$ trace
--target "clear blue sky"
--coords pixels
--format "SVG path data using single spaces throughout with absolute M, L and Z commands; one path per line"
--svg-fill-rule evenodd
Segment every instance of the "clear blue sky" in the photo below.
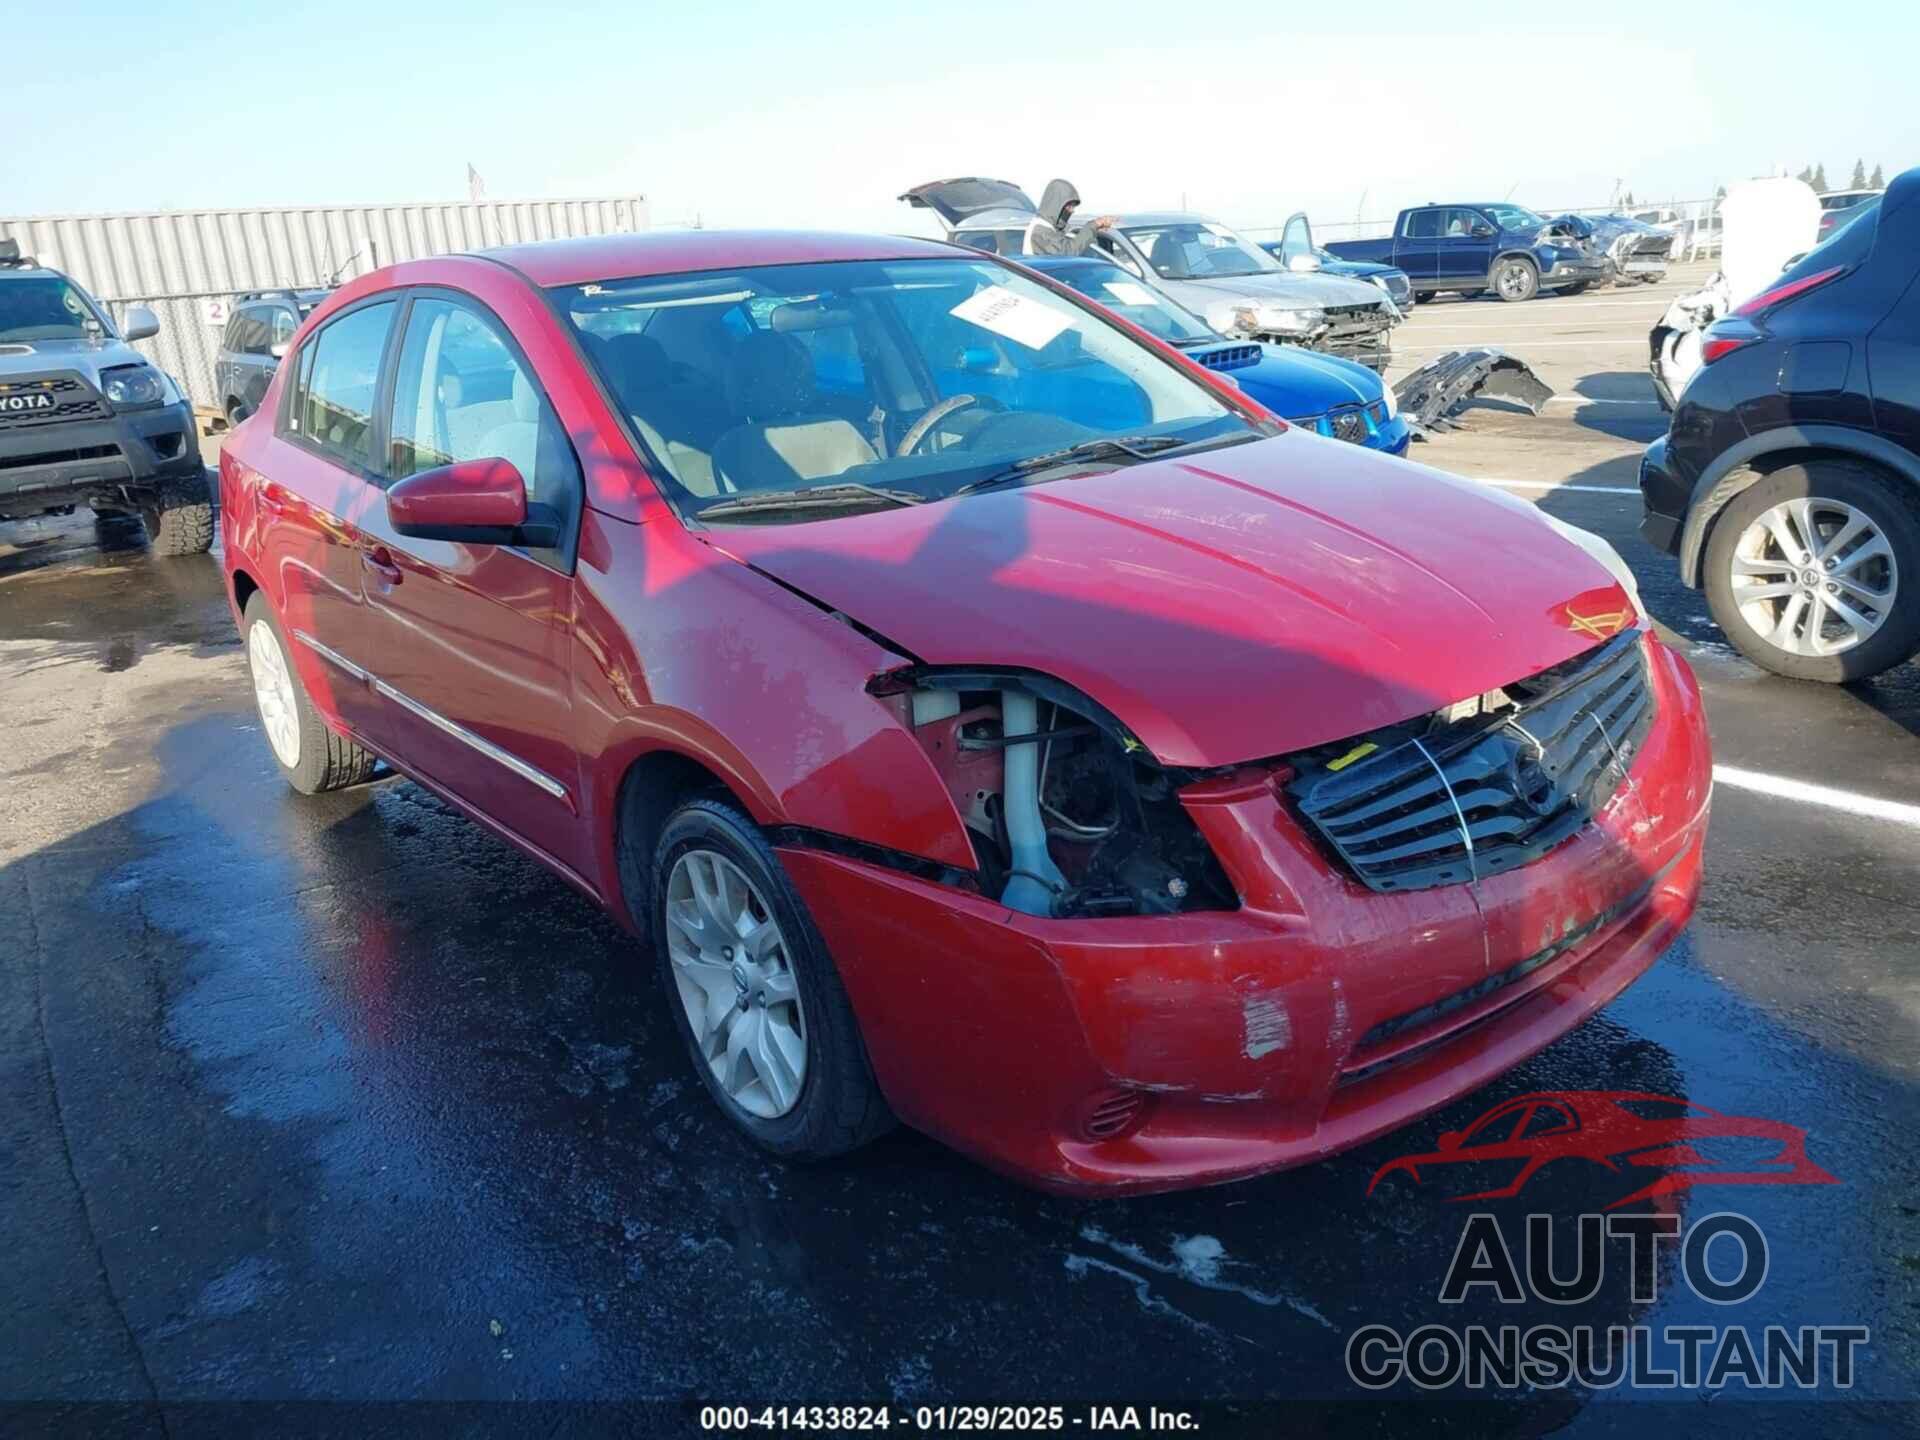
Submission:
M 320 6 L 251 6 L 228 0 L 75 0 L 33 10 L 25 44 L 0 61 L 15 142 L 0 150 L 0 214 L 461 199 L 470 161 L 495 199 L 644 192 L 659 223 L 924 228 L 892 199 L 908 185 L 944 174 L 995 173 L 1036 188 L 1055 173 L 1074 178 L 1093 209 L 1189 205 L 1247 225 L 1276 224 L 1301 207 L 1325 222 L 1441 195 L 1513 198 L 1543 208 L 1607 201 L 1617 178 L 1644 201 L 1706 194 L 1715 183 L 1820 160 L 1840 185 L 1858 154 L 1892 172 L 1920 162 L 1920 105 L 1913 97 L 1920 5 L 1774 3 L 1540 7 L 1319 3 L 1071 4 L 975 0 L 955 5 L 730 3 L 660 5 L 336 0 Z M 1461 16 L 1489 27 L 1485 39 L 1428 31 Z M 1568 28 L 1542 18 L 1559 12 L 1606 28 Z

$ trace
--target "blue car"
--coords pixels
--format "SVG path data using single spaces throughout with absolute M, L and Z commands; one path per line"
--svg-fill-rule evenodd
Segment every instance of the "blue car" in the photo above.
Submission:
M 1343 259 L 1315 244 L 1309 220 L 1303 211 L 1289 218 L 1280 240 L 1261 242 L 1262 248 L 1293 270 L 1314 271 L 1373 284 L 1387 294 L 1402 314 L 1410 313 L 1416 302 L 1408 272 L 1392 265 Z
M 1021 263 L 1086 296 L 1183 352 L 1200 365 L 1226 373 L 1249 396 L 1288 421 L 1321 434 L 1396 455 L 1405 454 L 1410 441 L 1409 425 L 1398 412 L 1395 397 L 1379 375 L 1364 365 L 1318 351 L 1224 338 L 1165 295 L 1140 283 L 1118 266 L 1100 258 L 1026 256 Z

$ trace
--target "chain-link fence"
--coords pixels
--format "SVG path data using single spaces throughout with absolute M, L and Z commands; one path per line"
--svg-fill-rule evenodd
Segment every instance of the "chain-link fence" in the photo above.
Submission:
M 1719 252 L 1718 198 L 1638 203 L 1631 206 L 1601 204 L 1566 207 L 1528 206 L 1542 215 L 1624 215 L 1673 229 L 1677 237 L 1675 259 L 1703 258 Z M 1310 217 L 1316 243 L 1390 237 L 1397 214 L 1344 220 Z M 1284 221 L 1277 224 L 1255 224 L 1238 227 L 1255 241 L 1277 240 L 1283 235 Z

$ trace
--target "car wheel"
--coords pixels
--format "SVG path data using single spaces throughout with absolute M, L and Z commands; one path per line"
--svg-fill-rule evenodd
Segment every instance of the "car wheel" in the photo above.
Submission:
M 697 798 L 681 806 L 666 822 L 656 848 L 651 911 L 659 965 L 676 1023 L 706 1088 L 735 1125 L 762 1147 L 783 1157 L 816 1160 L 851 1150 L 889 1129 L 893 1121 L 875 1082 L 855 1017 L 824 943 L 776 856 L 752 821 L 721 799 Z
M 1494 270 L 1492 288 L 1501 300 L 1509 302 L 1520 302 L 1533 299 L 1539 288 L 1539 271 L 1532 261 L 1521 257 L 1509 257 L 1498 262 Z
M 271 751 L 288 783 L 298 792 L 309 795 L 364 782 L 373 775 L 378 758 L 355 743 L 333 733 L 320 718 L 292 664 L 284 637 L 263 595 L 256 591 L 249 599 L 243 613 L 246 650 L 260 720 Z
M 1415 291 L 1413 296 L 1415 304 L 1425 304 L 1429 302 L 1433 299 L 1436 292 L 1430 291 Z
M 210 549 L 214 533 L 213 507 L 205 476 L 204 472 L 191 476 L 162 478 L 150 499 L 140 509 L 154 555 L 173 557 L 203 553 Z
M 1903 662 L 1920 646 L 1920 502 L 1866 465 L 1837 459 L 1784 467 L 1740 493 L 1716 519 L 1705 553 L 1705 587 L 1712 615 L 1739 650 L 1764 668 L 1795 679 L 1836 682 L 1864 679 Z

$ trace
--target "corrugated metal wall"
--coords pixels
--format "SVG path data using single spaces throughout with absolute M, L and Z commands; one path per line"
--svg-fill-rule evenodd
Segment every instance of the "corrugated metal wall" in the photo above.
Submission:
M 394 261 L 540 239 L 643 230 L 649 226 L 647 201 L 638 195 L 578 200 L 407 204 L 378 206 L 196 211 L 12 218 L 0 215 L 0 237 L 17 239 L 22 250 L 70 274 L 120 317 L 132 303 L 149 305 L 161 321 L 160 335 L 137 346 L 187 387 L 197 405 L 217 410 L 219 398 L 213 394 L 213 365 L 221 330 L 206 320 L 205 302 L 248 289 L 317 285 L 334 276 L 343 281 Z

